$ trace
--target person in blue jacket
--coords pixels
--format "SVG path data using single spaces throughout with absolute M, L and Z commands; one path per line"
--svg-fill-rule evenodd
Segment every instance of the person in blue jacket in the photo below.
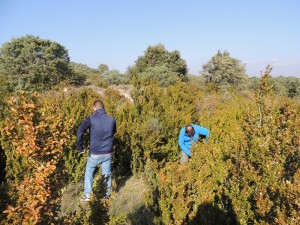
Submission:
M 84 135 L 85 131 L 89 129 L 90 141 L 90 149 L 87 160 L 86 165 L 84 183 L 84 196 L 79 200 L 84 201 L 90 201 L 90 196 L 92 191 L 93 175 L 94 171 L 99 164 L 101 164 L 102 174 L 105 178 L 107 187 L 106 198 L 110 197 L 110 190 L 112 182 L 111 177 L 111 167 L 112 159 L 113 139 L 114 135 L 116 132 L 116 123 L 115 119 L 107 115 L 102 101 L 96 100 L 93 105 L 94 113 L 86 118 L 82 123 L 79 128 L 77 132 L 77 150 L 83 154 L 85 150 L 83 146 L 84 140 Z
M 201 138 L 205 138 L 206 139 L 206 143 L 208 143 L 208 139 L 210 134 L 210 131 L 206 128 L 195 124 L 191 124 L 184 127 L 180 130 L 178 142 L 181 149 L 181 156 L 180 163 L 183 164 L 187 163 L 189 158 L 191 157 L 191 151 L 192 146 L 197 140 Z

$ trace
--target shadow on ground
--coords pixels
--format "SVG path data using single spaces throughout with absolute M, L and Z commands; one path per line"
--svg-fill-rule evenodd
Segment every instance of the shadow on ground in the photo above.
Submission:
M 153 221 L 154 217 L 154 214 L 148 209 L 144 206 L 142 206 L 134 212 L 128 215 L 128 220 L 131 225 L 154 225 Z
M 186 224 L 191 225 L 240 225 L 237 220 L 236 215 L 234 215 L 232 209 L 227 212 L 225 212 L 217 207 L 210 203 L 204 203 L 199 206 L 198 211 L 195 217 Z

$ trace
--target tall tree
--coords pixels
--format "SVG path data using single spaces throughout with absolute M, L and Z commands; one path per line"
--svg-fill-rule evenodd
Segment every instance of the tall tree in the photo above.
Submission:
M 69 61 L 70 61 L 68 53 L 64 46 L 52 41 L 41 39 L 38 37 L 28 35 L 23 37 L 12 39 L 10 42 L 4 43 L 0 51 L 0 74 L 7 77 L 9 79 L 9 83 L 14 87 L 19 86 L 19 88 L 30 88 L 45 89 L 57 84 L 64 80 L 68 79 L 73 75 L 69 67 Z
M 117 85 L 124 84 L 128 84 L 128 80 L 126 75 L 122 75 L 118 70 L 108 70 L 104 72 L 100 75 L 100 78 L 104 80 L 108 85 L 114 84 Z
M 188 72 L 187 65 L 185 61 L 186 60 L 181 59 L 180 52 L 176 50 L 171 52 L 167 51 L 164 46 L 165 45 L 159 44 L 157 45 L 148 47 L 143 56 L 138 57 L 138 58 L 135 65 L 131 70 L 136 72 L 134 73 L 141 73 L 146 72 L 149 68 L 156 67 L 161 67 L 161 66 L 165 67 L 173 74 L 175 73 L 178 77 L 185 81 L 187 78 L 187 70 Z
M 109 70 L 109 69 L 108 65 L 104 64 L 100 64 L 98 67 L 98 72 L 99 70 L 100 75 Z
M 248 78 L 245 71 L 245 65 L 239 60 L 230 56 L 230 54 L 228 51 L 224 51 L 223 53 L 219 50 L 217 54 L 213 56 L 211 60 L 202 67 L 203 69 L 201 73 L 206 83 L 210 83 L 214 84 L 218 86 L 223 85 L 231 85 L 235 87 L 238 87 L 246 82 Z

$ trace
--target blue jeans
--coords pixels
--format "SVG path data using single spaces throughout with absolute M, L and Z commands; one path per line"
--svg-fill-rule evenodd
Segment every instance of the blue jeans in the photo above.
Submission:
M 85 175 L 84 184 L 84 194 L 90 197 L 91 191 L 92 193 L 93 175 L 94 171 L 99 164 L 101 164 L 102 174 L 103 175 L 105 180 L 106 180 L 107 189 L 106 196 L 109 197 L 110 193 L 111 184 L 112 184 L 111 174 L 111 170 L 112 154 L 102 155 L 97 155 L 89 154 L 86 165 Z
M 190 157 L 185 153 L 182 151 L 181 150 L 181 155 L 180 164 L 184 165 L 184 164 L 188 163 Z

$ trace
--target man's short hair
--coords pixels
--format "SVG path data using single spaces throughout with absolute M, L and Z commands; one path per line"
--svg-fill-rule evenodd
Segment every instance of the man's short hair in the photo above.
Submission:
M 93 105 L 95 108 L 100 109 L 104 109 L 104 105 L 102 101 L 100 100 L 96 100 Z
M 191 125 L 187 125 L 185 128 L 185 130 L 186 134 L 193 135 L 194 135 L 195 131 L 193 126 Z

